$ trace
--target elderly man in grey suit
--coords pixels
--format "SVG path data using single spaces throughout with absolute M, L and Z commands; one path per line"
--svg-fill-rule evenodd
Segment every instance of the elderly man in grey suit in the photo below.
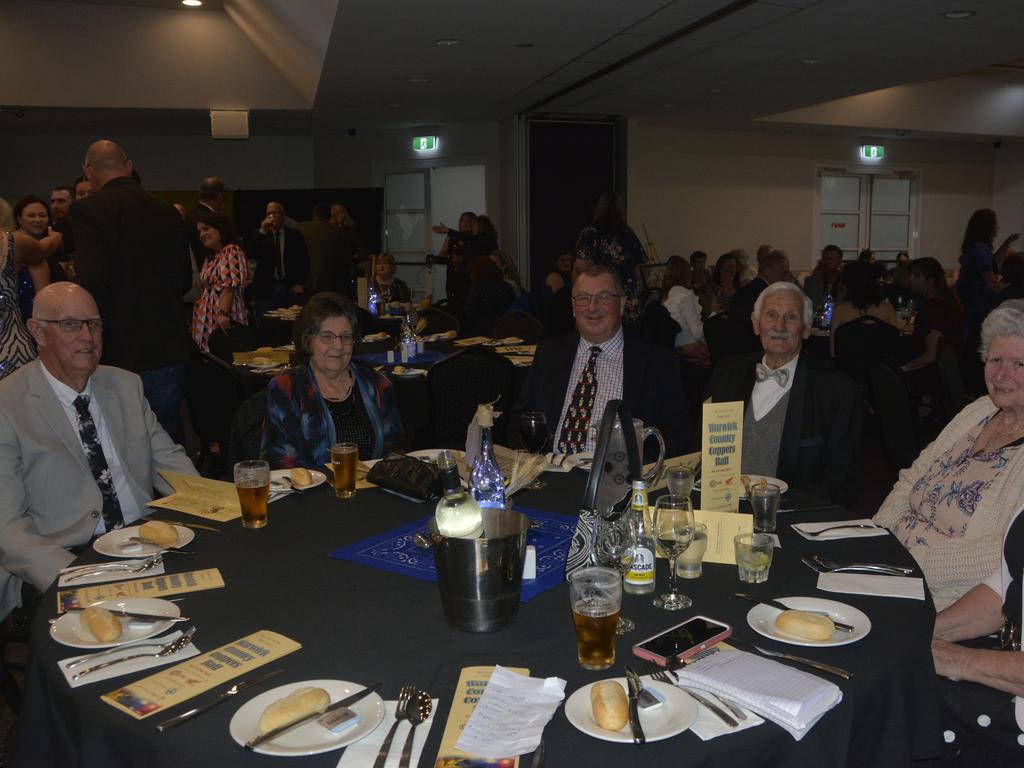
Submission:
M 25 600 L 30 605 L 57 578 L 59 571 L 75 558 L 70 548 L 88 543 L 93 537 L 137 520 L 156 489 L 166 494 L 172 490 L 156 472 L 162 469 L 194 475 L 198 473 L 183 451 L 162 429 L 144 397 L 140 377 L 122 369 L 98 365 L 102 350 L 102 323 L 95 301 L 86 290 L 70 282 L 52 283 L 37 295 L 29 328 L 37 344 L 39 359 L 19 369 L 0 383 L 0 618 Z

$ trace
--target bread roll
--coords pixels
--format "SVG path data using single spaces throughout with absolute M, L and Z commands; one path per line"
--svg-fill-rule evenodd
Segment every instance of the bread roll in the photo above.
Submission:
M 150 521 L 143 524 L 139 530 L 139 537 L 155 543 L 162 547 L 168 547 L 175 546 L 178 541 L 178 530 L 172 525 L 162 521 Z
M 628 701 L 624 688 L 616 681 L 601 681 L 593 685 L 590 692 L 593 717 L 598 726 L 608 731 L 617 731 L 623 728 L 629 721 Z
M 313 477 L 310 471 L 305 468 L 297 467 L 290 470 L 290 478 L 294 487 L 306 487 L 312 485 L 313 481 Z
M 407 371 L 406 366 L 398 365 L 393 368 L 393 374 L 403 374 Z
M 316 712 L 322 713 L 330 704 L 330 696 L 324 689 L 316 687 L 303 687 L 295 690 L 289 695 L 270 704 L 263 712 L 258 723 L 258 728 L 261 735 L 280 727 L 296 721 Z
M 90 607 L 83 611 L 80 618 L 80 624 L 98 640 L 105 643 L 114 642 L 122 635 L 122 626 L 120 620 L 109 611 L 100 607 Z
M 775 620 L 776 627 L 783 632 L 803 639 L 815 641 L 829 641 L 833 636 L 835 629 L 832 619 L 821 614 L 798 610 L 787 610 L 780 613 Z

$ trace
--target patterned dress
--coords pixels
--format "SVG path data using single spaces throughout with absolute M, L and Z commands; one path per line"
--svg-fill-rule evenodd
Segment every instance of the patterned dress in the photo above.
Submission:
M 200 276 L 203 287 L 201 295 L 194 305 L 192 323 L 192 338 L 202 352 L 209 352 L 209 336 L 217 327 L 217 319 L 220 306 L 220 293 L 226 289 L 235 289 L 229 316 L 233 323 L 248 325 L 248 320 L 243 294 L 245 286 L 249 283 L 248 264 L 245 254 L 239 246 L 233 244 L 224 247 L 215 255 L 207 260 L 201 271 Z
M 35 345 L 26 327 L 18 306 L 17 289 L 17 273 L 14 268 L 14 245 L 13 234 L 3 233 L 4 240 L 0 242 L 0 321 L 0 380 L 36 357 Z
M 623 285 L 626 296 L 625 318 L 629 323 L 636 322 L 639 316 L 639 300 L 642 287 L 637 283 L 636 268 L 647 261 L 647 256 L 643 246 L 633 231 L 628 229 L 616 234 L 602 233 L 593 227 L 586 227 L 579 234 L 575 249 L 577 258 L 589 261 L 593 264 L 607 266 L 616 270 Z
M 911 491 L 909 511 L 893 527 L 892 532 L 907 548 L 926 547 L 949 539 L 963 537 L 970 521 L 983 495 L 1011 460 L 1015 452 L 1020 449 L 1021 440 L 995 450 L 975 451 L 974 446 L 990 417 L 986 417 L 977 425 L 965 433 L 945 452 L 939 456 L 928 471 L 914 485 Z

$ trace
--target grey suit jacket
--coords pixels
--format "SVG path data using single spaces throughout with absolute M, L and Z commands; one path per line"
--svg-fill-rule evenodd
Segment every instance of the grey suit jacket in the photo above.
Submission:
M 0 383 L 0 618 L 19 605 L 22 580 L 45 591 L 61 569 L 75 558 L 64 547 L 85 544 L 92 538 L 102 509 L 102 497 L 88 466 L 78 436 L 44 374 L 40 360 L 27 364 Z M 143 394 L 142 382 L 137 375 L 117 368 L 100 366 L 92 376 L 93 388 L 134 496 L 143 504 L 154 498 L 154 485 L 163 495 L 173 491 L 156 473 L 161 469 L 194 475 L 197 471 L 181 447 L 175 444 L 158 423 Z

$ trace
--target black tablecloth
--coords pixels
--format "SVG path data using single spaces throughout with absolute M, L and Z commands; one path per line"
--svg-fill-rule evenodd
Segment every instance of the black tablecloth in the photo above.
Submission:
M 382 681 L 384 698 L 395 698 L 402 683 L 418 685 L 441 700 L 420 766 L 433 764 L 461 667 L 496 664 L 529 668 L 535 677 L 558 675 L 568 681 L 567 695 L 582 685 L 621 673 L 633 643 L 699 612 L 731 624 L 737 636 L 848 668 L 856 676 L 849 682 L 838 680 L 844 699 L 799 742 L 772 723 L 704 743 L 692 732 L 641 747 L 598 741 L 572 728 L 559 708 L 545 732 L 548 765 L 687 766 L 900 766 L 941 751 L 941 734 L 929 643 L 934 615 L 931 602 L 816 592 L 815 575 L 800 563 L 799 556 L 818 551 L 834 559 L 863 558 L 913 565 L 894 537 L 812 543 L 792 532 L 786 524 L 799 519 L 838 519 L 845 513 L 783 515 L 779 531 L 783 548 L 777 552 L 767 584 L 740 585 L 734 566 L 706 564 L 702 579 L 679 582 L 695 603 L 691 610 L 670 614 L 652 607 L 648 596 L 625 596 L 623 613 L 637 622 L 637 630 L 619 641 L 616 667 L 601 673 L 582 670 L 575 661 L 575 637 L 564 583 L 521 606 L 517 622 L 499 633 L 476 635 L 452 631 L 444 622 L 436 585 L 330 558 L 332 549 L 422 517 L 431 510 L 378 490 L 360 491 L 352 501 L 337 501 L 329 486 L 271 504 L 267 528 L 245 531 L 236 520 L 217 534 L 197 530 L 192 555 L 169 559 L 169 571 L 219 567 L 227 587 L 188 595 L 180 606 L 197 624 L 196 644 L 203 652 L 265 627 L 302 642 L 303 648 L 273 665 L 288 671 L 188 723 L 161 735 L 152 726 L 168 714 L 137 722 L 101 701 L 98 696 L 138 677 L 128 676 L 70 690 L 55 662 L 78 653 L 49 639 L 47 619 L 54 615 L 55 591 L 50 589 L 33 624 L 32 657 L 11 766 L 114 766 L 271 765 L 274 758 L 247 753 L 229 738 L 228 723 L 241 704 L 271 686 L 316 678 L 334 678 L 365 683 Z M 872 620 L 872 632 L 858 643 L 829 649 L 793 648 L 757 636 L 744 621 L 750 606 L 732 596 L 742 586 L 742 591 L 773 597 L 813 595 L 837 599 L 862 609 Z M 523 506 L 572 514 L 581 498 L 585 475 L 576 470 L 567 475 L 547 475 L 548 487 L 516 498 Z M 305 766 L 336 766 L 338 752 L 300 759 Z M 659 562 L 659 592 L 666 584 L 668 566 Z M 207 694 L 169 712 L 173 714 L 213 695 Z M 89 551 L 82 560 L 102 559 Z

